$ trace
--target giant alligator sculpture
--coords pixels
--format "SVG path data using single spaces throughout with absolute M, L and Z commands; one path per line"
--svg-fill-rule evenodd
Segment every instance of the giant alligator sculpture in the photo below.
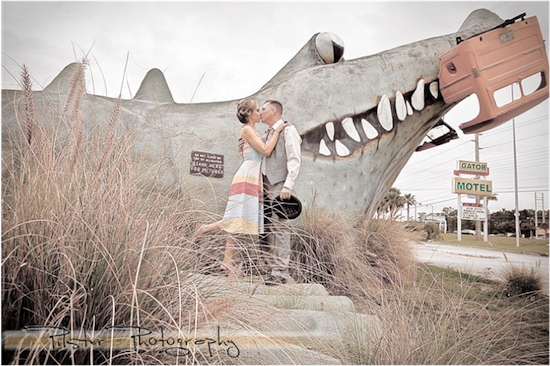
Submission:
M 504 21 L 489 10 L 480 9 L 471 13 L 456 33 L 428 39 L 399 47 L 374 55 L 351 60 L 343 60 L 343 43 L 332 33 L 315 34 L 288 64 L 257 92 L 250 96 L 261 103 L 269 98 L 283 102 L 285 119 L 297 127 L 303 138 L 303 161 L 295 192 L 306 204 L 317 203 L 352 214 L 364 213 L 374 208 L 387 192 L 410 157 L 428 133 L 458 101 L 448 104 L 442 99 L 438 83 L 438 57 L 455 46 L 457 38 L 466 39 L 494 28 Z M 157 174 L 165 183 L 206 188 L 197 198 L 214 205 L 213 210 L 221 209 L 228 192 L 232 176 L 241 162 L 236 152 L 236 141 L 241 126 L 235 117 L 236 100 L 211 103 L 181 104 L 174 101 L 163 74 L 157 68 L 148 72 L 134 98 L 121 101 L 122 129 L 140 132 L 135 149 L 146 152 L 150 162 L 162 162 L 164 169 Z M 38 113 L 61 113 L 69 92 L 69 81 L 78 64 L 69 64 L 44 90 L 33 92 Z M 22 92 L 13 90 L 2 90 L 2 108 L 3 150 L 7 152 L 12 142 L 7 138 L 22 129 L 18 125 L 17 112 L 22 106 Z M 82 120 L 91 129 L 105 123 L 118 100 L 101 96 L 86 94 L 81 106 Z M 202 164 L 209 165 L 209 155 L 219 166 L 217 171 L 210 176 L 192 174 L 191 165 L 202 159 Z

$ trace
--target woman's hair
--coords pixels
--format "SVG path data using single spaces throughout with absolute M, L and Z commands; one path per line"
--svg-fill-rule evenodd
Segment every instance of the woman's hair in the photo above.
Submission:
M 248 122 L 249 117 L 253 112 L 255 110 L 258 108 L 258 104 L 254 100 L 248 99 L 242 99 L 237 105 L 237 110 L 236 115 L 240 122 L 244 124 Z

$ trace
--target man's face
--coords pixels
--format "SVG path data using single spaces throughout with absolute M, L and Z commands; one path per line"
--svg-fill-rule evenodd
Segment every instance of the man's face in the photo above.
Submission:
M 270 125 L 274 122 L 275 116 L 275 108 L 269 104 L 267 103 L 262 106 L 262 107 L 260 111 L 260 117 L 262 122 L 268 125 Z

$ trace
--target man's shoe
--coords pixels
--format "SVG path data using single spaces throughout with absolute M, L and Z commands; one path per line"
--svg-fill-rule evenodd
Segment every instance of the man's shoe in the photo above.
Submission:
M 268 286 L 274 286 L 284 284 L 287 282 L 286 278 L 279 276 L 275 276 L 271 275 L 270 278 L 269 276 L 265 282 L 265 284 Z

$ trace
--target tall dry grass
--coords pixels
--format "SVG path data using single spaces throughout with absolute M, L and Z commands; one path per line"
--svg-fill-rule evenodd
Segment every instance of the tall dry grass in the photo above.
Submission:
M 90 121 L 82 121 L 80 107 L 85 94 L 82 89 L 84 64 L 75 73 L 65 110 L 52 109 L 54 118 L 36 112 L 28 69 L 24 68 L 22 86 L 24 97 L 20 112 L 19 129 L 7 130 L 2 139 L 9 142 L 11 150 L 2 157 L 2 330 L 18 330 L 29 325 L 43 325 L 63 327 L 71 330 L 100 329 L 112 325 L 162 326 L 187 330 L 199 321 L 204 310 L 194 291 L 183 285 L 186 276 L 198 269 L 197 255 L 202 249 L 195 246 L 188 240 L 194 228 L 198 212 L 191 199 L 193 192 L 176 187 L 168 187 L 153 179 L 159 167 L 148 165 L 132 148 L 135 136 L 121 128 L 120 100 L 115 103 L 109 119 L 96 126 Z M 56 355 L 37 351 L 16 362 L 71 362 L 76 363 L 91 362 L 81 353 Z M 123 364 L 137 355 L 122 353 L 117 356 Z M 105 362 L 109 355 L 95 352 L 95 362 Z
M 369 296 L 389 283 L 401 285 L 405 285 L 413 282 L 415 259 L 408 244 L 402 224 L 392 220 L 361 217 L 348 217 L 314 202 L 306 208 L 296 224 L 293 249 L 294 257 L 293 275 L 300 282 L 314 282 L 323 284 L 332 293 L 353 296 Z
M 527 301 L 520 298 L 510 298 L 500 289 L 498 284 L 478 277 L 450 270 L 441 270 L 436 267 L 429 268 L 422 266 L 418 269 L 417 284 L 406 289 L 386 288 L 380 306 L 375 309 L 383 324 L 384 333 L 379 346 L 360 361 L 364 364 L 507 364 L 548 364 L 548 298 L 541 297 Z
M 326 348 L 324 352 L 340 359 L 345 364 L 543 364 L 548 363 L 548 296 L 529 297 L 524 302 L 525 293 L 531 294 L 540 288 L 540 276 L 533 275 L 533 271 L 510 271 L 505 289 L 501 284 L 463 273 L 419 266 L 414 259 L 407 241 L 409 236 L 400 222 L 367 218 L 349 219 L 325 207 L 314 206 L 306 209 L 297 226 L 294 255 L 295 261 L 294 274 L 300 281 L 323 283 L 333 294 L 344 294 L 351 297 L 359 311 L 379 316 L 383 336 L 374 344 L 361 341 L 356 332 L 350 330 L 345 346 L 337 349 Z M 510 296 L 510 286 L 521 287 Z

